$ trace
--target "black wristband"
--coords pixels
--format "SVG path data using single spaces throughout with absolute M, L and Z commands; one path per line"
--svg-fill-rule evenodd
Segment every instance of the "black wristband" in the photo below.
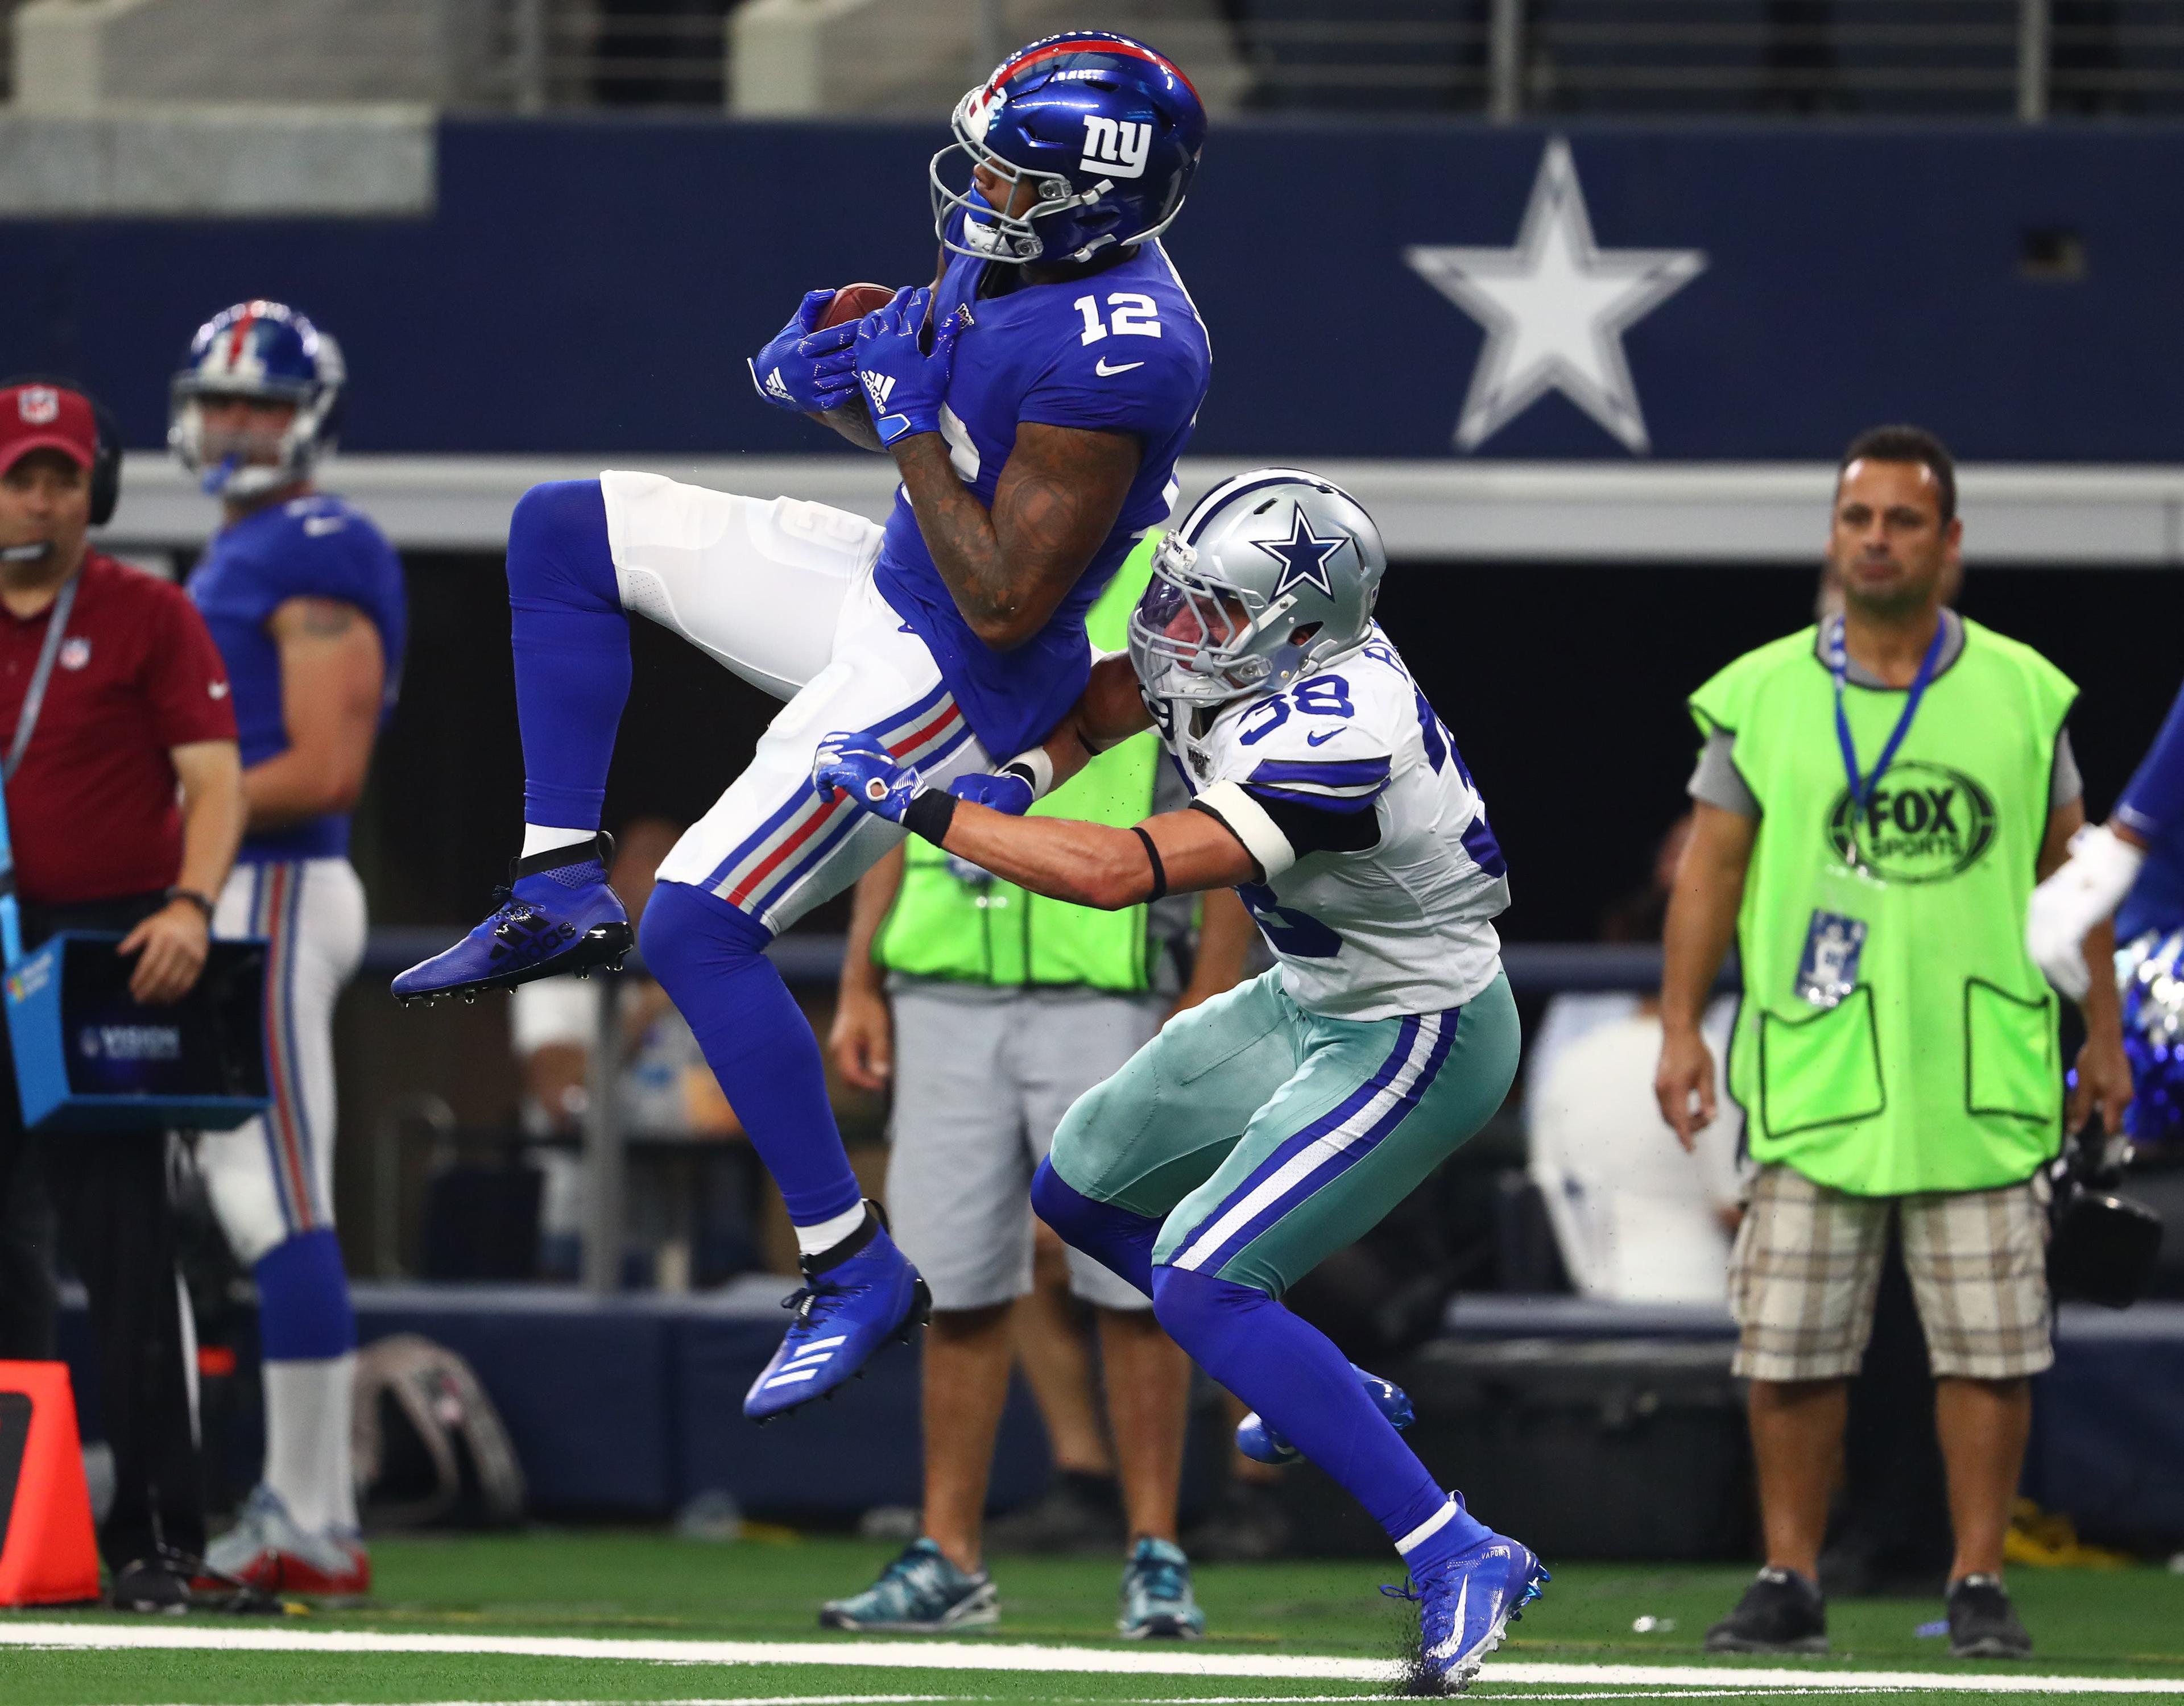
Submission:
M 942 845 L 958 802 L 956 797 L 943 789 L 925 789 L 913 796 L 902 819 L 905 828 L 936 845 Z
M 180 887 L 170 887 L 164 891 L 164 899 L 170 903 L 176 900 L 184 900 L 197 907 L 203 913 L 208 926 L 213 922 L 215 908 L 214 902 L 201 892 Z
M 1148 857 L 1152 878 L 1152 888 L 1145 902 L 1149 904 L 1164 898 L 1167 892 L 1167 884 L 1163 865 L 1154 843 L 1147 831 L 1139 826 L 1133 826 L 1133 833 L 1138 836 Z

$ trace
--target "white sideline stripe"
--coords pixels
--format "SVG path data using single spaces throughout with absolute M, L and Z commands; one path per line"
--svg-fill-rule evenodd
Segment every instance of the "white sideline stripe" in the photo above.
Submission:
M 803 1665 L 956 1671 L 1101 1674 L 1374 1682 L 1395 1681 L 1400 1668 L 1390 1662 L 1323 1656 L 1145 1652 L 980 1642 L 898 1642 L 883 1640 L 817 1642 L 479 1636 L 348 1631 L 142 1626 L 103 1624 L 0 1621 L 0 1647 L 113 1650 L 471 1654 L 721 1665 Z M 1484 1684 L 1580 1688 L 1591 1698 L 1596 1688 L 1704 1689 L 1799 1693 L 1904 1689 L 1967 1693 L 2184 1695 L 2184 1678 L 2132 1678 L 2011 1674 L 1674 1665 L 1490 1662 L 1478 1680 Z

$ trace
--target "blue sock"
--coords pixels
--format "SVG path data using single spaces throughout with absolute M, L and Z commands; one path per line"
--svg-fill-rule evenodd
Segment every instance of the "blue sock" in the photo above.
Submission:
M 330 1228 L 298 1234 L 275 1246 L 254 1265 L 259 1296 L 259 1336 L 263 1357 L 271 1361 L 310 1361 L 337 1358 L 355 1348 L 357 1341 L 354 1319 L 337 1233 Z
M 1035 1212 L 1067 1245 L 1095 1258 L 1150 1297 L 1153 1294 L 1151 1259 L 1160 1222 L 1085 1196 L 1061 1179 L 1047 1159 L 1042 1161 L 1031 1184 L 1031 1200 Z
M 1243 1400 L 1348 1491 L 1397 1542 L 1437 1521 L 1439 1525 L 1402 1553 L 1414 1575 L 1490 1534 L 1434 1478 L 1364 1391 L 1347 1358 L 1326 1337 L 1265 1293 L 1228 1280 L 1163 1264 L 1153 1273 L 1156 1317 L 1173 1339 L 1214 1379 Z
M 548 482 L 532 488 L 516 505 L 510 521 L 507 559 L 516 695 L 526 777 L 526 822 L 592 830 L 599 824 L 608 770 L 632 676 L 627 620 L 620 603 L 599 482 L 593 481 Z
M 733 1109 L 780 1190 L 793 1224 L 815 1224 L 853 1209 L 862 1196 L 833 1118 L 818 1043 L 807 1020 L 765 952 L 771 933 L 720 898 L 688 884 L 661 881 L 655 888 L 643 915 L 639 942 L 648 967 L 684 1015 Z

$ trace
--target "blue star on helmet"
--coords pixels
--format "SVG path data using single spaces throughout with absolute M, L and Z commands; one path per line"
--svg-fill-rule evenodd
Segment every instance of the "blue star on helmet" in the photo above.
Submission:
M 1252 541 L 1256 548 L 1284 564 L 1284 573 L 1272 596 L 1278 599 L 1296 586 L 1310 584 L 1331 599 L 1334 592 L 1327 564 L 1335 553 L 1351 542 L 1348 535 L 1340 532 L 1329 538 L 1313 534 L 1301 505 L 1294 506 L 1292 533 L 1288 540 L 1280 542 Z

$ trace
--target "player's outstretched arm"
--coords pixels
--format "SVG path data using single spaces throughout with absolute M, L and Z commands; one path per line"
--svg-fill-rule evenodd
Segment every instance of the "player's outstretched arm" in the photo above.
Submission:
M 1071 779 L 1094 758 L 1133 734 L 1151 727 L 1152 721 L 1126 655 L 1116 654 L 1095 661 L 1085 693 L 1042 743 L 1003 762 L 994 774 L 967 776 L 950 786 L 953 794 L 1019 817 L 1039 799 Z
M 998 876 L 1050 898 L 1102 910 L 1117 910 L 1171 894 L 1196 892 L 1257 879 L 1261 867 L 1234 832 L 1220 818 L 1197 810 L 1158 815 L 1128 829 L 1061 818 L 1017 817 L 926 786 L 915 771 L 900 767 L 876 739 L 859 731 L 829 736 L 819 747 L 812 775 L 821 790 L 840 789 L 862 809 L 900 824 Z

